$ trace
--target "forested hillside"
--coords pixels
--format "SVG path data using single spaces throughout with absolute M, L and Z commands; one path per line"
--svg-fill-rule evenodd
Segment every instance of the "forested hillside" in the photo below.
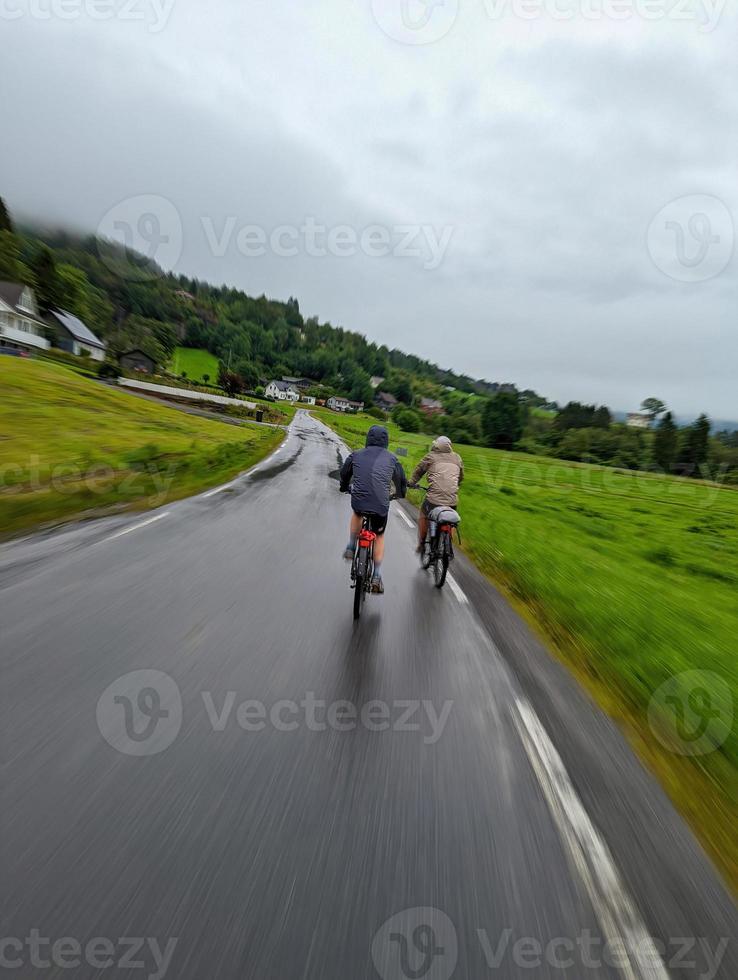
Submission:
M 256 391 L 269 379 L 296 376 L 312 379 L 317 397 L 339 394 L 371 406 L 379 389 L 398 399 L 391 416 L 405 431 L 435 434 L 442 430 L 459 443 L 485 445 L 631 469 L 652 469 L 689 476 L 738 482 L 738 434 L 725 432 L 712 435 L 706 414 L 689 426 L 678 427 L 667 407 L 653 397 L 643 402 L 653 424 L 642 430 L 615 421 L 608 407 L 570 402 L 561 409 L 532 390 L 519 390 L 515 384 L 474 379 L 411 354 L 370 341 L 355 331 L 303 315 L 297 299 L 277 300 L 164 272 L 144 257 L 89 236 L 15 229 L 0 199 L 0 280 L 23 281 L 34 287 L 43 309 L 64 308 L 80 317 L 107 345 L 109 359 L 135 347 L 148 353 L 161 369 L 172 368 L 172 355 L 178 345 L 208 351 L 220 361 L 218 384 L 230 391 Z M 379 388 L 371 385 L 370 378 L 382 378 Z

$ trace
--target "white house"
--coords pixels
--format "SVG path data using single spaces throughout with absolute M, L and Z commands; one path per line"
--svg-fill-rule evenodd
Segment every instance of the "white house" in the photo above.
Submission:
M 332 410 L 339 412 L 355 412 L 362 411 L 364 407 L 364 403 L 350 400 L 339 396 L 331 396 L 327 401 L 327 407 Z
M 298 401 L 300 396 L 296 388 L 292 385 L 283 381 L 274 380 L 269 382 L 265 389 L 265 395 L 270 398 L 280 401 Z
M 40 315 L 33 290 L 26 285 L 9 282 L 0 282 L 0 345 L 28 351 L 46 350 L 51 346 L 45 335 L 46 329 Z
M 66 311 L 51 311 L 46 319 L 50 326 L 55 330 L 57 338 L 57 345 L 60 349 L 79 356 L 86 353 L 94 360 L 103 362 L 105 355 L 105 344 L 95 336 L 80 319 Z
M 302 395 L 300 401 L 303 403 L 314 406 L 316 403 L 316 399 L 314 396 Z
M 652 419 L 650 415 L 643 413 L 628 413 L 626 423 L 628 427 L 643 429 L 647 429 L 651 427 Z

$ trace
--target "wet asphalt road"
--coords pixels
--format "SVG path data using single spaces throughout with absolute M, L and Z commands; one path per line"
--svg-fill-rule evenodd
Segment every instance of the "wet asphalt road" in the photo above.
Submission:
M 633 978 L 738 977 L 735 909 L 692 836 L 611 725 L 553 662 L 507 605 L 463 560 L 456 561 L 453 586 L 438 592 L 417 566 L 406 511 L 395 506 L 389 523 L 384 597 L 370 597 L 360 624 L 353 624 L 347 566 L 338 558 L 347 537 L 348 500 L 337 493 L 338 439 L 309 417 L 299 413 L 283 448 L 254 472 L 221 491 L 174 504 L 151 516 L 103 521 L 11 544 L 1 553 L 3 786 L 0 831 L 4 887 L 2 972 L 14 977 L 170 977 L 176 980 L 422 978 Z M 627 958 L 616 947 L 619 938 L 631 948 Z

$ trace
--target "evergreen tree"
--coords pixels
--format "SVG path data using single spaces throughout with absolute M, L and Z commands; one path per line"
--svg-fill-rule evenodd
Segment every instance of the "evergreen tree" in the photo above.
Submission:
M 0 232 L 3 231 L 14 233 L 14 230 L 11 218 L 3 199 L 0 196 Z
M 42 312 L 63 308 L 63 287 L 57 271 L 56 262 L 50 249 L 45 245 L 41 245 L 34 255 L 31 261 L 31 267 L 35 280 L 37 301 Z
M 482 426 L 487 445 L 495 448 L 512 449 L 521 437 L 524 424 L 524 413 L 517 394 L 513 392 L 500 392 L 486 402 L 482 417 Z
M 702 476 L 702 469 L 707 461 L 709 446 L 710 421 L 703 412 L 693 424 L 683 431 L 679 454 L 678 469 L 683 475 L 697 477 Z
M 669 474 L 674 467 L 678 446 L 678 431 L 673 419 L 672 413 L 668 411 L 660 420 L 654 437 L 653 452 L 654 460 L 661 471 Z

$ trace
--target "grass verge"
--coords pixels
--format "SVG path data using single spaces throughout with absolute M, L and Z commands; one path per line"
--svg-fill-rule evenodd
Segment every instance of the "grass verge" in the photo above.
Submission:
M 467 476 L 459 499 L 465 552 L 486 575 L 499 586 L 621 727 L 688 820 L 738 893 L 738 687 L 738 491 L 713 484 L 461 446 Z M 368 426 L 377 421 L 367 416 L 342 416 L 323 410 L 315 412 L 353 448 L 362 445 Z M 408 435 L 390 423 L 391 448 L 408 450 L 403 460 L 409 473 L 431 443 L 428 435 Z
M 281 429 L 231 426 L 193 416 L 137 398 L 82 377 L 65 367 L 53 363 L 0 357 L 0 533 L 5 536 L 43 525 L 125 509 L 143 509 L 162 505 L 228 479 L 267 455 L 285 435 Z

